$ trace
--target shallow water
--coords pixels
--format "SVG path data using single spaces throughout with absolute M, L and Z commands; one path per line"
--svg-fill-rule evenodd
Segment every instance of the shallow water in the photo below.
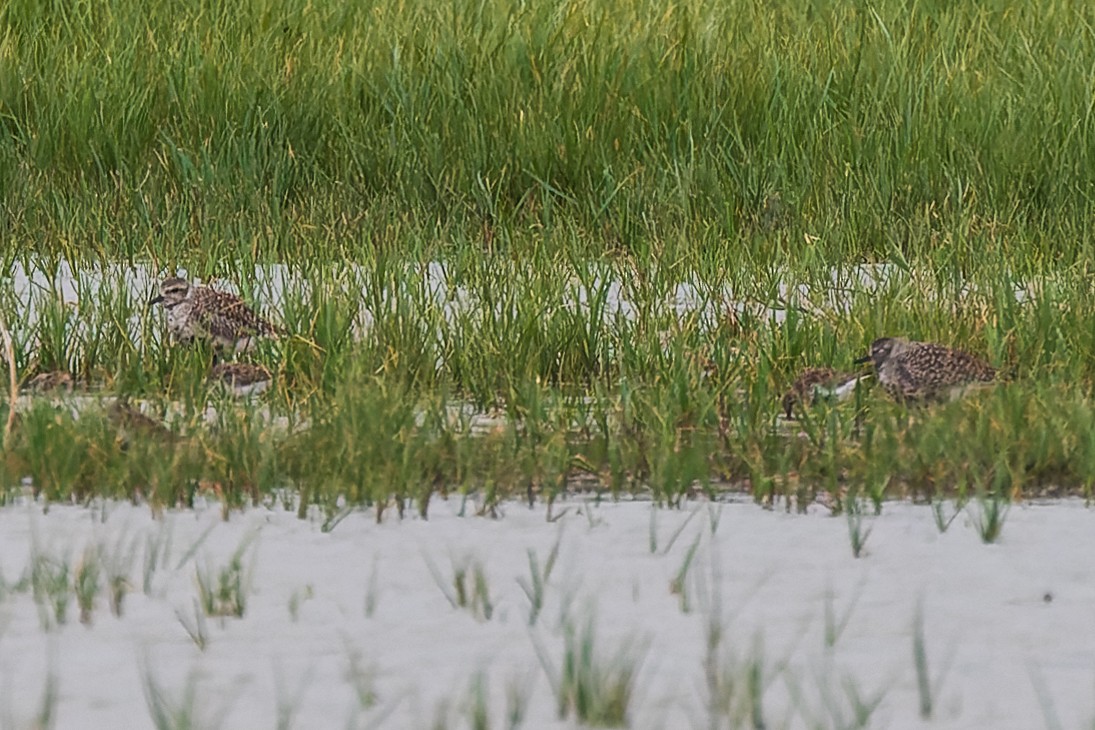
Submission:
M 293 707 L 296 727 L 424 727 L 441 717 L 447 726 L 462 726 L 469 716 L 474 678 L 483 675 L 491 726 L 502 726 L 509 691 L 527 695 L 527 728 L 575 727 L 557 716 L 551 682 L 561 667 L 565 632 L 592 623 L 596 656 L 609 662 L 628 646 L 642 656 L 632 701 L 633 728 L 709 727 L 707 627 L 720 624 L 723 638 L 714 655 L 724 675 L 743 691 L 751 662 L 761 665 L 764 721 L 773 727 L 847 726 L 856 702 L 879 701 L 870 726 L 1019 729 L 1043 726 L 1047 705 L 1064 727 L 1088 726 L 1095 717 L 1095 633 L 1089 629 L 1095 594 L 1095 539 L 1091 512 L 1075 501 L 1013 506 L 998 545 L 982 545 L 968 511 L 940 534 L 928 507 L 889 502 L 873 521 L 864 558 L 852 557 L 845 519 L 765 511 L 749 503 L 693 504 L 678 512 L 636 502 L 591 506 L 580 501 L 556 505 L 551 523 L 543 510 L 503 504 L 503 519 L 461 517 L 459 501 L 436 501 L 429 518 L 375 523 L 372 513 L 353 513 L 329 533 L 278 508 L 252 509 L 222 523 L 217 509 L 170 513 L 158 522 L 144 509 L 113 503 L 86 508 L 20 506 L 0 509 L 0 573 L 9 587 L 28 571 L 34 552 L 74 567 L 89 545 L 98 545 L 129 580 L 121 618 L 112 615 L 102 594 L 86 627 L 71 604 L 68 624 L 52 627 L 27 590 L 0 590 L 0 701 L 21 728 L 36 711 L 50 670 L 58 677 L 57 727 L 151 727 L 141 682 L 151 674 L 173 704 L 181 701 L 189 677 L 200 719 L 224 713 L 222 727 L 273 727 L 280 703 Z M 222 568 L 245 541 L 244 564 L 251 579 L 243 618 L 209 619 L 204 652 L 189 638 L 182 622 L 194 622 L 197 570 Z M 480 565 L 490 596 L 491 618 L 451 604 L 454 570 Z M 920 610 L 933 705 L 933 720 L 921 721 L 912 643 Z M 530 580 L 529 550 L 542 568 L 556 542 L 559 557 L 545 585 L 542 611 L 530 627 L 530 601 L 519 581 Z M 160 541 L 147 593 L 142 590 L 146 551 Z M 361 690 L 376 702 L 362 707 Z
M 891 264 L 865 264 L 832 269 L 830 286 L 815 288 L 778 281 L 768 295 L 742 298 L 727 286 L 714 291 L 683 280 L 673 287 L 666 300 L 655 304 L 682 317 L 698 313 L 701 326 L 711 328 L 728 315 L 750 314 L 761 321 L 777 324 L 785 320 L 789 307 L 816 314 L 846 312 L 857 297 L 868 296 L 911 280 L 907 273 Z M 145 264 L 117 265 L 81 264 L 77 269 L 63 259 L 53 271 L 16 262 L 7 277 L 13 289 L 15 320 L 22 328 L 33 328 L 39 316 L 42 302 L 59 300 L 78 309 L 83 298 L 98 296 L 104 289 L 128 298 L 138 313 L 147 309 L 145 305 L 163 274 Z M 607 268 L 587 286 L 575 279 L 568 288 L 569 296 L 561 305 L 589 312 L 593 291 L 604 294 L 603 322 L 608 325 L 620 318 L 635 319 L 638 305 L 628 298 L 627 287 Z M 250 280 L 257 300 L 270 315 L 282 310 L 288 292 L 305 297 L 311 285 L 306 277 L 283 264 L 256 266 Z M 424 288 L 450 323 L 460 315 L 482 309 L 473 292 L 463 286 L 451 286 L 444 264 L 434 260 L 420 269 Z M 349 263 L 346 267 L 348 287 L 363 280 L 363 270 Z M 356 329 L 359 334 L 367 330 L 375 315 L 364 307 Z M 1031 295 L 1028 286 L 1019 283 L 1013 288 L 1018 301 L 1026 301 Z M 231 281 L 216 280 L 204 283 L 229 291 L 238 291 Z M 133 338 L 140 337 L 139 315 L 129 322 Z M 184 268 L 175 273 L 190 278 Z

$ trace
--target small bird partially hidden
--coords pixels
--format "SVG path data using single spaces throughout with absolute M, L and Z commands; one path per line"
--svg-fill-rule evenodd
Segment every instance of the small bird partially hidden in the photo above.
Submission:
M 58 370 L 38 373 L 27 381 L 24 385 L 24 389 L 34 393 L 44 393 L 62 391 L 68 393 L 72 391 L 74 386 L 73 376 L 67 371 Z
M 158 441 L 167 444 L 174 444 L 179 440 L 179 436 L 160 422 L 146 415 L 122 397 L 112 402 L 107 409 L 107 414 L 110 420 L 117 427 L 124 445 L 136 437 Z
M 856 385 L 868 375 L 840 372 L 828 367 L 813 367 L 802 371 L 782 398 L 782 406 L 787 418 L 792 420 L 795 404 L 811 405 L 821 400 L 843 400 L 854 394 Z
M 856 363 L 872 362 L 883 387 L 894 399 L 903 402 L 923 402 L 949 400 L 960 397 L 971 388 L 993 382 L 997 377 L 997 370 L 980 357 L 964 351 L 939 344 L 915 341 L 899 337 L 886 337 L 873 340 L 868 354 L 856 360 Z
M 209 339 L 217 347 L 239 352 L 252 349 L 256 338 L 278 336 L 279 330 L 236 295 L 215 290 L 205 286 L 192 286 L 186 279 L 170 276 L 159 285 L 159 294 L 148 301 L 150 305 L 161 304 L 167 311 L 168 329 L 175 338 L 183 342 L 189 342 L 195 339 Z
M 260 365 L 242 362 L 225 362 L 214 365 L 209 376 L 209 382 L 222 386 L 229 392 L 237 396 L 246 396 L 257 395 L 265 391 L 272 382 L 272 375 L 268 369 Z

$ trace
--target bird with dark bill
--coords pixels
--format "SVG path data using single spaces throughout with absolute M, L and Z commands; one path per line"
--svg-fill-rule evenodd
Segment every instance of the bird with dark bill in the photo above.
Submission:
M 787 418 L 792 420 L 795 406 L 808 406 L 824 400 L 841 401 L 854 395 L 856 385 L 868 375 L 841 372 L 828 367 L 810 367 L 802 371 L 782 398 L 782 406 Z
M 237 295 L 203 286 L 192 286 L 186 279 L 170 276 L 159 285 L 159 293 L 149 301 L 150 305 L 161 304 L 167 311 L 168 329 L 178 341 L 189 342 L 195 339 L 208 339 L 218 347 L 238 352 L 252 348 L 256 337 L 278 335 L 278 329 L 249 306 Z
M 222 387 L 231 394 L 238 396 L 258 395 L 266 390 L 272 382 L 272 375 L 268 369 L 258 364 L 239 362 L 225 362 L 214 365 L 210 373 L 209 381 Z
M 942 401 L 960 397 L 970 389 L 993 382 L 997 377 L 997 370 L 981 358 L 965 351 L 935 343 L 921 342 L 899 337 L 885 337 L 872 341 L 868 354 L 856 360 L 856 364 L 871 362 L 884 389 L 896 400 L 904 402 Z
M 107 409 L 108 417 L 118 430 L 123 443 L 127 444 L 133 438 L 149 439 L 166 444 L 173 444 L 177 442 L 179 437 L 161 422 L 146 415 L 137 407 L 131 404 L 124 397 L 112 401 Z
M 23 387 L 30 392 L 41 394 L 45 393 L 62 392 L 70 393 L 74 386 L 74 378 L 69 372 L 61 370 L 40 372 L 28 380 Z

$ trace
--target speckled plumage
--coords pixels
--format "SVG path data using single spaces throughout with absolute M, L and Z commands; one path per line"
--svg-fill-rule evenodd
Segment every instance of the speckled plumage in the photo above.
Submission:
M 937 344 L 888 337 L 876 339 L 871 345 L 869 354 L 861 358 L 857 362 L 872 361 L 883 388 L 898 401 L 934 401 L 950 399 L 959 396 L 972 386 L 993 382 L 998 371 L 982 359 L 965 351 Z
M 160 283 L 159 295 L 151 300 L 150 304 L 160 303 L 167 311 L 168 329 L 175 338 L 185 343 L 196 339 L 209 339 L 218 347 L 230 349 L 237 352 L 253 348 L 255 337 L 278 335 L 277 328 L 261 316 L 236 295 L 215 290 L 205 286 L 193 286 L 183 278 L 171 277 Z
M 272 375 L 268 369 L 260 365 L 241 362 L 227 362 L 216 364 L 209 375 L 209 381 L 220 385 L 230 392 L 238 396 L 256 395 L 265 391 L 272 381 Z
M 137 437 L 156 440 L 165 443 L 175 443 L 179 437 L 160 422 L 142 413 L 139 409 L 123 399 L 117 399 L 108 406 L 107 415 L 118 429 L 124 443 L 128 443 L 132 438 Z
M 38 373 L 27 381 L 24 388 L 32 393 L 42 393 L 62 391 L 71 392 L 74 386 L 74 380 L 71 374 L 65 371 L 57 370 Z
M 851 395 L 857 382 L 865 376 L 857 374 L 840 372 L 828 367 L 812 367 L 802 371 L 782 398 L 782 406 L 788 420 L 793 418 L 793 411 L 796 404 L 812 404 L 823 398 L 843 399 Z

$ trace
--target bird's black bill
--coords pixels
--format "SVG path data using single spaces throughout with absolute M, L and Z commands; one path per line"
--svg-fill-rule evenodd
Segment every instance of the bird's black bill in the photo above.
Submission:
M 148 305 L 153 305 L 161 303 L 164 301 L 164 296 L 160 295 L 149 300 Z
M 853 363 L 859 365 L 857 364 L 862 364 L 867 362 L 871 360 L 870 354 L 863 356 L 854 360 Z

